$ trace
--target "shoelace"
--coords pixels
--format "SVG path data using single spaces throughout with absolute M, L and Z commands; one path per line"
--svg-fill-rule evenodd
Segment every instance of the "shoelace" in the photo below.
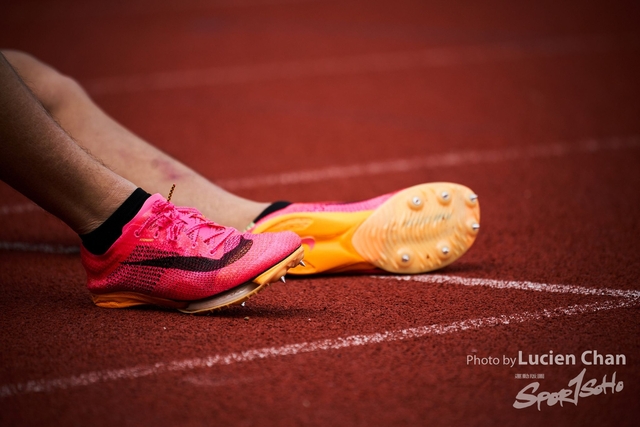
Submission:
M 197 209 L 191 208 L 177 207 L 168 201 L 156 201 L 152 206 L 152 214 L 140 227 L 134 234 L 138 237 L 141 235 L 142 231 L 153 226 L 157 227 L 154 237 L 159 237 L 160 230 L 167 229 L 167 239 L 176 242 L 181 232 L 189 236 L 192 242 L 192 247 L 195 247 L 199 238 L 206 244 L 210 244 L 215 239 L 216 244 L 210 251 L 212 254 L 234 231 L 234 229 L 222 226 L 206 219 Z

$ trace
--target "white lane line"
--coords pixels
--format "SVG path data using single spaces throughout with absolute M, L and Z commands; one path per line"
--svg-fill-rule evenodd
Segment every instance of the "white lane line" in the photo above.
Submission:
M 356 55 L 348 57 L 329 58 L 239 66 L 234 66 L 162 72 L 152 74 L 108 77 L 85 81 L 84 86 L 93 95 L 99 95 L 161 90 L 194 88 L 212 86 L 320 76 L 352 75 L 366 73 L 376 73 L 419 68 L 439 68 L 474 63 L 482 63 L 495 61 L 516 60 L 532 56 L 556 56 L 602 52 L 618 49 L 630 48 L 635 49 L 637 44 L 635 40 L 618 40 L 612 36 L 578 36 L 527 41 L 514 41 L 472 46 L 440 47 L 413 51 Z
M 276 358 L 314 352 L 334 350 L 425 337 L 431 335 L 440 335 L 503 325 L 515 324 L 545 319 L 591 313 L 634 306 L 640 302 L 636 299 L 625 298 L 616 300 L 555 308 L 536 311 L 471 319 L 444 324 L 439 324 L 378 333 L 364 334 L 286 345 L 278 347 L 268 347 L 201 358 L 195 358 L 170 362 L 161 362 L 151 365 L 143 365 L 127 368 L 97 371 L 62 378 L 34 380 L 15 384 L 5 384 L 0 387 L 0 398 L 36 393 L 43 393 L 88 386 L 94 384 L 120 380 L 127 380 L 157 375 L 172 372 L 184 372 L 196 369 L 250 362 L 255 360 Z
M 238 385 L 250 383 L 255 381 L 259 378 L 254 377 L 242 378 L 237 379 L 231 378 L 213 378 L 201 375 L 191 375 L 183 378 L 182 381 L 190 384 L 201 387 L 218 387 L 230 385 Z
M 25 213 L 40 211 L 41 212 L 46 212 L 42 208 L 32 203 L 24 203 L 22 204 L 12 205 L 0 206 L 0 215 L 20 214 Z
M 14 242 L 0 241 L 0 250 L 43 253 L 60 254 L 75 254 L 80 252 L 80 246 L 71 246 L 54 244 L 38 243 Z
M 562 285 L 548 284 L 525 281 L 507 281 L 487 279 L 471 278 L 434 274 L 426 274 L 422 275 L 398 276 L 371 276 L 380 279 L 388 280 L 411 281 L 439 284 L 454 284 L 468 286 L 477 286 L 490 287 L 496 289 L 511 289 L 527 291 L 558 293 L 600 296 L 607 296 L 631 299 L 640 299 L 640 291 L 634 290 L 624 290 L 604 288 L 592 288 L 570 285 Z
M 640 147 L 640 136 L 634 135 L 623 137 L 614 137 L 603 139 L 590 139 L 574 143 L 560 143 L 491 150 L 468 150 L 438 154 L 422 157 L 403 158 L 392 160 L 313 169 L 241 178 L 216 180 L 217 184 L 229 190 L 247 189 L 281 185 L 291 185 L 340 179 L 395 173 L 403 173 L 409 171 L 436 168 L 531 159 L 562 157 L 580 153 L 593 153 L 611 150 L 632 149 Z

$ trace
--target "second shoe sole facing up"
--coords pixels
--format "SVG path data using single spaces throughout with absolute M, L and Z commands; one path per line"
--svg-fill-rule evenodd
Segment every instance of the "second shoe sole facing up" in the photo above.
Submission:
M 354 212 L 333 212 L 329 210 L 320 212 L 295 212 L 278 215 L 261 222 L 251 231 L 255 233 L 285 231 L 293 231 L 300 236 L 305 247 L 304 264 L 292 269 L 288 274 L 337 273 L 351 271 L 362 271 L 377 268 L 393 273 L 406 274 L 423 273 L 441 268 L 460 258 L 473 244 L 479 231 L 480 213 L 478 198 L 469 188 L 458 184 L 439 182 L 409 187 L 394 194 L 374 209 Z

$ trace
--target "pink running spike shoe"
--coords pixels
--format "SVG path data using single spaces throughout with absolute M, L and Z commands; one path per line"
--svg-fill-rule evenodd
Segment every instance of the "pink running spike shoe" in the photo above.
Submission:
M 96 256 L 82 248 L 81 258 L 88 277 L 87 285 L 95 304 L 102 307 L 119 308 L 148 304 L 177 309 L 186 313 L 204 312 L 243 302 L 274 281 L 283 280 L 287 270 L 299 264 L 304 256 L 299 237 L 292 232 L 260 235 L 242 234 L 232 228 L 223 227 L 205 219 L 197 209 L 176 207 L 157 193 L 149 198 L 138 213 L 123 229 L 123 234 L 104 255 Z
M 295 203 L 262 218 L 248 229 L 254 233 L 292 231 L 301 236 L 305 251 L 304 263 L 291 270 L 291 274 L 333 273 L 379 269 L 394 273 L 415 274 L 439 269 L 453 262 L 465 253 L 474 242 L 479 230 L 480 211 L 477 197 L 469 188 L 456 184 L 440 182 L 414 186 L 397 192 L 357 203 Z

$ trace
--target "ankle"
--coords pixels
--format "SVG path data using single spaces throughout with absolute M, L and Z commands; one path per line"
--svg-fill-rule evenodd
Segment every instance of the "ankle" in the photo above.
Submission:
M 100 255 L 105 253 L 122 234 L 123 227 L 136 216 L 146 201 L 151 195 L 138 187 L 133 193 L 129 195 L 123 203 L 115 209 L 113 213 L 89 232 L 83 233 L 79 233 L 84 247 L 91 253 L 95 255 Z

